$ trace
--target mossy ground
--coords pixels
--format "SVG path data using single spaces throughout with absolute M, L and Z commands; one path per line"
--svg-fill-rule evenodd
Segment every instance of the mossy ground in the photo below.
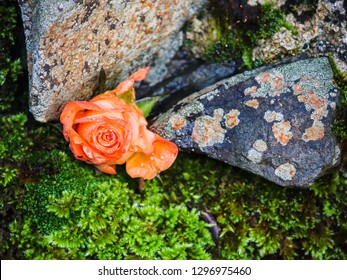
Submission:
M 1 91 L 0 177 L 1 193 L 1 239 L 0 252 L 2 259 L 347 259 L 347 179 L 346 168 L 320 179 L 311 189 L 283 188 L 239 169 L 202 156 L 191 154 L 180 154 L 173 166 L 153 180 L 145 182 L 144 189 L 139 187 L 139 182 L 128 177 L 123 167 L 119 167 L 117 176 L 101 174 L 92 166 L 75 160 L 59 130 L 51 124 L 39 124 L 35 122 L 25 108 L 26 100 L 23 90 L 16 90 L 18 76 L 6 75 L 6 81 Z M 212 227 L 199 217 L 203 211 L 214 218 L 221 230 L 219 237 L 212 234 Z M 3 54 L 15 61 L 17 57 L 4 50 Z

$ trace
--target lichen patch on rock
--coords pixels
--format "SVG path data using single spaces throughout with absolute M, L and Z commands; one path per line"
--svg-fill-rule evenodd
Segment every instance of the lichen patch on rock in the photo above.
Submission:
M 275 97 L 287 91 L 288 84 L 284 81 L 284 78 L 282 73 L 275 71 L 271 72 L 273 73 L 269 72 L 262 73 L 255 77 L 255 79 L 260 85 L 261 86 L 257 89 L 257 93 L 253 94 L 255 96 L 264 96 L 268 95 L 272 97 Z
M 197 143 L 200 147 L 204 147 L 211 146 L 218 143 L 223 143 L 225 135 L 225 129 L 222 128 L 220 123 L 223 117 L 224 113 L 223 109 L 215 109 L 213 117 L 209 116 L 203 116 L 196 119 L 194 127 L 192 133 L 191 138 L 193 142 Z
M 252 87 L 247 88 L 244 90 L 244 94 L 245 96 L 250 95 L 253 97 L 256 97 L 257 89 L 257 87 L 256 86 L 252 86 Z
M 238 117 L 240 114 L 240 112 L 238 110 L 234 109 L 232 109 L 229 113 L 225 115 L 225 121 L 226 127 L 231 129 L 232 128 L 238 125 L 240 121 Z
M 253 148 L 248 151 L 247 157 L 251 162 L 256 163 L 257 163 L 257 164 L 261 162 L 262 158 L 262 152 L 257 151 L 257 150 Z
M 184 118 L 177 114 L 175 114 L 170 117 L 169 122 L 174 130 L 179 130 L 186 126 L 187 123 L 185 118 Z
M 253 148 L 259 152 L 263 152 L 267 150 L 267 145 L 265 141 L 260 139 L 259 139 L 255 141 L 253 145 Z
M 257 109 L 259 107 L 259 103 L 257 99 L 252 99 L 245 102 L 246 105 L 255 109 Z
M 284 146 L 287 145 L 287 144 L 292 137 L 293 136 L 291 131 L 291 125 L 289 121 L 282 121 L 280 122 L 275 122 L 272 127 L 272 130 L 276 139 Z
M 315 141 L 319 140 L 323 138 L 325 134 L 325 130 L 324 125 L 322 122 L 318 121 L 314 121 L 314 122 L 311 127 L 307 128 L 304 133 L 301 139 L 307 142 L 310 141 Z
M 296 173 L 296 169 L 293 164 L 289 163 L 285 163 L 276 168 L 275 172 L 276 176 L 277 176 L 283 180 L 288 181 L 288 180 L 292 180 Z
M 282 121 L 284 116 L 283 115 L 283 114 L 273 111 L 268 110 L 268 111 L 265 112 L 264 117 L 265 120 L 270 123 L 271 122 L 278 121 Z

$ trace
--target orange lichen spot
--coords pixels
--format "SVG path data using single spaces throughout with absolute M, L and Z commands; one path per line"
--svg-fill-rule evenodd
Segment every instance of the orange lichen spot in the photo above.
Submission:
M 306 103 L 308 99 L 307 97 L 303 95 L 299 95 L 298 97 L 298 101 L 304 103 Z
M 248 106 L 256 109 L 259 107 L 259 103 L 258 100 L 254 99 L 250 100 L 249 100 L 246 102 L 244 103 Z
M 312 114 L 311 115 L 311 119 L 315 121 L 320 121 L 322 118 L 327 116 L 328 114 L 327 105 L 325 105 L 325 106 L 317 110 L 314 110 Z
M 308 97 L 308 102 L 312 108 L 317 110 L 318 109 L 319 109 L 324 105 L 325 101 L 325 100 L 321 98 L 316 95 L 309 92 L 307 93 L 310 94 L 309 99 Z
M 272 129 L 273 132 L 275 137 L 283 146 L 287 145 L 287 144 L 292 137 L 292 133 L 290 132 L 291 126 L 290 122 L 288 121 L 280 121 L 282 122 L 277 122 L 273 124 Z
M 283 75 L 280 73 L 274 72 L 276 73 L 265 72 L 260 74 L 254 79 L 256 79 L 258 83 L 267 84 L 266 89 L 267 87 L 266 91 L 267 92 L 262 92 L 271 96 L 276 96 L 280 95 L 283 91 L 284 86 L 285 87 L 289 85 L 288 84 L 284 82 Z M 264 90 L 264 88 L 262 84 L 260 88 Z M 268 86 L 271 86 L 269 90 Z
M 283 76 L 278 74 L 276 74 L 271 81 L 271 84 L 274 89 L 279 89 L 283 88 L 284 85 L 283 80 Z
M 302 85 L 301 83 L 297 83 L 292 86 L 294 94 L 297 95 L 302 94 L 303 92 Z
M 314 121 L 313 125 L 309 128 L 305 130 L 305 133 L 303 134 L 302 139 L 306 142 L 311 141 L 315 141 L 323 138 L 325 134 L 325 130 L 324 125 L 321 121 Z
M 261 83 L 269 83 L 271 81 L 272 77 L 271 73 L 267 72 L 266 72 L 259 74 L 256 78 L 257 81 Z
M 225 115 L 225 119 L 226 127 L 231 129 L 239 124 L 239 120 L 238 115 L 239 117 L 240 113 L 238 110 L 234 109 L 229 112 L 229 113 Z
M 253 95 L 257 92 L 257 87 L 255 86 L 251 86 L 253 87 L 249 87 L 245 89 L 244 94 L 245 96 L 250 95 L 254 96 Z
M 192 141 L 196 143 L 201 147 L 211 146 L 217 143 L 221 143 L 224 141 L 225 133 L 225 129 L 222 128 L 220 122 L 222 119 L 224 111 L 221 109 L 215 109 L 213 117 L 209 116 L 203 116 L 196 119 L 192 134 Z
M 281 179 L 286 181 L 291 180 L 294 176 L 296 172 L 296 169 L 293 164 L 289 163 L 285 163 L 285 164 L 280 165 L 275 171 L 276 176 L 280 177 Z
M 182 117 L 176 114 L 175 114 L 170 117 L 169 122 L 170 123 L 172 128 L 176 130 L 179 130 L 186 126 L 187 123 L 185 118 Z

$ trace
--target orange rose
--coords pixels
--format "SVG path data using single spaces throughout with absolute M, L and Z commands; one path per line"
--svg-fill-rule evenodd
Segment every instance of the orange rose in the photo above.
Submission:
M 149 71 L 149 67 L 139 70 L 117 86 L 114 90 L 108 91 L 95 97 L 88 102 L 82 101 L 71 102 L 66 105 L 61 115 L 60 120 L 64 127 L 64 136 L 66 140 L 70 142 L 70 147 L 76 158 L 95 165 L 100 171 L 110 174 L 116 174 L 115 165 L 126 163 L 126 169 L 128 174 L 133 178 L 140 177 L 147 179 L 151 179 L 155 177 L 157 173 L 170 167 L 177 157 L 178 149 L 176 145 L 153 133 L 146 128 L 147 122 L 143 115 L 142 111 L 132 102 L 128 102 L 118 97 L 125 93 L 134 97 L 134 82 L 137 80 L 143 80 Z

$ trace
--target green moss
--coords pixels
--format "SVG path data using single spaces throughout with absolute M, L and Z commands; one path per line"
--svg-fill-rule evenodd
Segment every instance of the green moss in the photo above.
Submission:
M 15 42 L 15 34 L 17 21 L 18 11 L 18 7 L 15 1 L 6 0 L 4 3 L 0 4 L 0 24 L 1 28 L 0 33 L 0 86 L 4 86 L 6 80 L 10 80 L 7 82 L 8 86 L 12 86 L 17 79 L 21 71 L 20 59 L 12 59 L 12 49 Z M 0 112 L 9 109 L 4 107 L 8 100 L 9 99 L 4 100 L 7 95 L 3 90 L 7 90 L 6 85 L 4 89 L 0 89 L 1 96 L 0 101 Z
M 340 91 L 340 103 L 336 111 L 336 118 L 334 123 L 332 127 L 332 131 L 343 143 L 343 141 L 347 141 L 347 74 L 339 70 L 337 66 L 334 62 L 332 56 L 329 57 L 329 58 L 331 66 L 333 71 L 334 77 L 334 79 L 338 86 Z
M 298 19 L 306 20 L 310 17 L 313 16 L 316 11 L 318 4 L 318 0 L 291 0 L 286 2 L 286 6 L 287 6 L 289 11 L 293 13 Z
M 221 255 L 222 259 L 239 259 L 278 258 L 289 259 L 316 258 L 320 259 L 329 258 L 346 258 L 347 249 L 344 237 L 346 233 L 347 220 L 345 199 L 347 198 L 347 179 L 338 175 L 323 179 L 315 184 L 312 190 L 302 190 L 280 187 L 267 181 L 221 163 L 190 155 L 181 155 L 178 164 L 160 177 L 164 182 L 169 181 L 165 188 L 168 198 L 172 201 L 183 202 L 203 211 L 206 207 L 216 219 L 218 224 L 222 231 L 220 239 Z
M 209 44 L 206 49 L 205 56 L 206 60 L 211 60 L 219 62 L 242 59 L 243 65 L 250 69 L 261 65 L 261 61 L 253 61 L 252 54 L 253 49 L 257 44 L 260 39 L 265 39 L 270 37 L 277 32 L 283 27 L 291 31 L 295 35 L 297 34 L 297 30 L 295 30 L 291 24 L 286 21 L 284 12 L 276 8 L 270 3 L 266 3 L 261 6 L 259 16 L 254 22 L 248 23 L 247 22 L 234 24 L 229 24 L 227 14 L 217 15 L 215 30 L 217 30 L 217 39 Z
M 15 115 L 3 116 L 0 120 L 0 124 L 2 131 L 0 138 L 0 160 L 4 160 L 6 159 L 11 161 L 21 159 L 30 146 L 32 142 L 26 140 L 25 124 L 27 120 L 26 115 L 20 113 Z
M 34 143 L 27 155 L 13 161 L 22 163 L 16 170 L 15 179 L 8 184 L 17 193 L 12 202 L 7 201 L 7 206 L 15 204 L 18 214 L 10 224 L 7 241 L 2 243 L 1 251 L 7 258 L 48 259 L 205 259 L 213 258 L 234 259 L 312 259 L 345 259 L 347 255 L 345 239 L 347 232 L 347 180 L 342 173 L 323 178 L 309 190 L 283 188 L 226 164 L 195 155 L 181 154 L 173 166 L 152 181 L 146 181 L 144 191 L 138 190 L 138 181 L 128 178 L 123 167 L 118 167 L 116 176 L 101 174 L 92 166 L 74 159 L 71 153 L 60 150 L 68 145 L 60 141 L 61 136 L 46 128 L 47 139 L 54 136 L 59 145 L 37 143 L 31 132 L 28 136 Z M 208 225 L 199 218 L 201 211 L 209 211 L 221 229 L 219 247 L 214 245 Z M 43 136 L 42 129 L 35 129 Z
M 140 193 L 136 190 L 137 180 L 130 180 L 120 167 L 118 176 L 111 176 L 97 173 L 93 167 L 74 160 L 65 153 L 55 150 L 51 152 L 41 152 L 30 155 L 26 162 L 25 174 L 33 174 L 25 182 L 25 196 L 20 208 L 22 213 L 25 213 L 23 227 L 30 225 L 30 229 L 23 231 L 26 236 L 21 235 L 18 222 L 13 222 L 12 227 L 16 234 L 12 240 L 19 247 L 25 247 L 21 240 L 27 241 L 31 235 L 35 235 L 38 241 L 33 242 L 29 249 L 22 250 L 25 258 L 50 258 L 55 255 L 65 259 L 71 258 L 75 252 L 79 252 L 78 258 L 107 259 L 206 259 L 211 257 L 207 250 L 213 243 L 206 224 L 199 219 L 199 212 L 193 208 L 189 209 L 183 204 L 172 204 L 167 201 L 160 185 L 160 181 L 156 180 L 146 183 L 146 189 Z M 25 222 L 30 218 L 30 223 Z M 60 248 L 65 248 L 63 253 Z

